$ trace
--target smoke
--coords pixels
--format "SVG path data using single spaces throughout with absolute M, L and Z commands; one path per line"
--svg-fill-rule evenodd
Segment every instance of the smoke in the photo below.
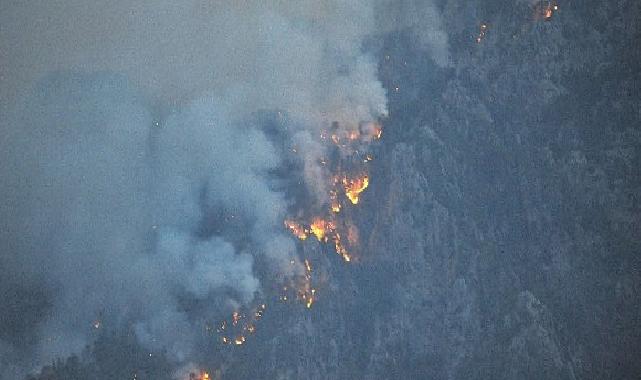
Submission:
M 180 304 L 186 297 L 218 310 L 229 304 L 248 304 L 262 290 L 253 263 L 258 255 L 266 258 L 272 272 L 287 276 L 296 257 L 294 242 L 284 233 L 282 223 L 289 204 L 271 174 L 282 165 L 279 151 L 251 115 L 258 110 L 283 110 L 291 121 L 285 144 L 301 144 L 302 177 L 320 200 L 324 195 L 317 160 L 325 154 L 316 137 L 333 123 L 348 131 L 386 114 L 386 94 L 377 76 L 376 59 L 362 48 L 364 38 L 393 27 L 380 21 L 376 4 L 365 1 L 280 1 L 268 6 L 262 1 L 221 2 L 194 0 L 176 2 L 165 0 L 91 2 L 77 0 L 1 3 L 0 78 L 0 156 L 2 160 L 0 194 L 4 201 L 0 207 L 0 277 L 8 280 L 1 286 L 38 287 L 47 301 L 29 310 L 37 315 L 20 337 L 0 330 L 2 352 L 23 352 L 22 366 L 40 365 L 56 357 L 78 352 L 93 339 L 92 322 L 99 319 L 115 324 L 134 322 L 137 339 L 151 349 L 167 349 L 177 361 L 185 361 L 193 354 L 198 316 L 216 311 L 208 309 L 190 314 Z M 440 56 L 446 44 L 440 34 L 430 45 Z M 15 378 L 15 366 L 0 369 L 0 376 Z M 15 321 L 22 316 L 0 311 L 5 320 Z M 416 26 L 403 12 L 403 25 Z
M 4 63 L 3 76 L 9 90 L 52 69 L 108 70 L 124 73 L 147 94 L 170 104 L 181 103 L 213 89 L 228 100 L 234 111 L 281 108 L 290 113 L 295 120 L 309 125 L 323 122 L 331 118 L 344 123 L 359 121 L 385 112 L 385 94 L 376 76 L 376 66 L 371 57 L 361 51 L 362 38 L 376 29 L 373 10 L 367 1 L 346 2 L 334 1 L 280 1 L 269 5 L 262 1 L 216 2 L 200 0 L 180 1 L 161 0 L 93 2 L 77 0 L 56 0 L 44 2 L 15 4 L 2 11 Z
M 8 243 L 2 252 L 9 252 L 3 271 L 18 270 L 28 279 L 41 284 L 51 292 L 51 309 L 37 327 L 41 336 L 38 357 L 47 360 L 81 350 L 87 343 L 94 320 L 116 321 L 124 316 L 138 320 L 137 331 L 142 342 L 153 348 L 167 347 L 179 360 L 190 354 L 193 331 L 189 318 L 179 307 L 179 293 L 194 299 L 206 300 L 217 290 L 228 288 L 239 302 L 250 302 L 260 287 L 253 273 L 253 255 L 264 253 L 274 256 L 272 245 L 282 239 L 279 220 L 284 216 L 285 204 L 281 196 L 266 184 L 266 176 L 279 162 L 265 136 L 252 127 L 235 127 L 216 111 L 216 101 L 200 99 L 181 112 L 170 116 L 160 131 L 149 132 L 154 123 L 145 103 L 127 88 L 126 81 L 113 76 L 73 75 L 58 74 L 42 82 L 25 108 L 12 122 L 22 127 L 13 134 L 7 162 L 9 170 L 2 176 L 12 185 L 1 189 L 10 201 L 4 208 L 3 242 Z M 198 226 L 212 211 L 240 219 L 246 231 L 202 231 Z M 293 248 L 280 245 L 277 259 L 284 261 L 293 258 Z M 241 245 L 234 240 L 242 233 L 253 237 Z

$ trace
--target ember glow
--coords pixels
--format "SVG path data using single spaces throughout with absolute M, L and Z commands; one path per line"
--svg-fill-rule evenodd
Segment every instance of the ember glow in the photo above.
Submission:
M 331 190 L 330 193 L 330 207 L 332 212 L 334 213 L 338 213 L 341 211 L 341 207 L 342 207 L 339 200 L 338 199 L 338 194 L 336 190 Z
M 290 220 L 285 220 L 285 225 L 298 239 L 303 240 L 307 239 L 307 238 L 309 234 L 309 230 L 307 229 L 302 225 L 294 221 Z
M 262 303 L 247 315 L 239 311 L 233 311 L 230 320 L 224 320 L 220 322 L 216 330 L 223 345 L 234 345 L 238 346 L 243 345 L 246 341 L 248 336 L 255 334 L 258 321 L 262 318 L 266 309 L 266 304 Z
M 486 23 L 482 23 L 479 28 L 479 33 L 476 39 L 477 44 L 478 43 L 481 43 L 482 41 L 485 37 L 488 30 L 488 26 Z
M 327 131 L 322 131 L 320 135 L 322 141 L 329 141 L 334 145 L 340 148 L 347 149 L 353 148 L 355 144 L 361 144 L 370 142 L 374 140 L 379 140 L 382 136 L 382 126 L 376 122 L 369 122 L 348 130 L 340 130 L 334 125 L 334 129 L 331 133 Z
M 351 262 L 351 255 L 349 254 L 342 241 L 340 233 L 336 232 L 333 235 L 333 240 L 335 248 L 336 253 L 340 255 L 346 263 L 347 262 Z
M 199 374 L 191 373 L 189 375 L 189 380 L 210 380 L 210 376 L 208 372 L 203 371 Z
M 375 139 L 380 139 L 382 136 L 382 127 L 380 125 L 376 125 L 374 128 L 375 133 L 373 135 Z
M 547 21 L 551 21 L 555 14 L 559 9 L 559 4 L 555 1 L 543 1 L 535 6 L 535 19 Z
M 382 127 L 379 123 L 375 122 L 371 122 L 365 124 L 361 126 L 360 131 L 361 129 L 361 136 L 363 141 L 367 142 L 380 139 L 382 136 Z
M 305 269 L 305 280 L 304 285 L 299 291 L 299 297 L 305 304 L 306 308 L 310 309 L 315 301 L 315 296 L 316 290 L 312 286 L 312 268 L 310 263 L 308 259 L 304 259 Z
M 304 274 L 302 275 L 295 276 L 287 281 L 287 284 L 282 286 L 279 300 L 284 303 L 295 302 L 295 301 L 304 304 L 307 309 L 310 309 L 316 300 L 316 290 L 312 284 L 312 266 L 309 259 L 304 259 Z

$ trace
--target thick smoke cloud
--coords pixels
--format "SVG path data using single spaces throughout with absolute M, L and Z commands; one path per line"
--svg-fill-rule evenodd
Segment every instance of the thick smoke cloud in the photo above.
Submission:
M 4 205 L 3 236 L 6 265 L 2 270 L 19 269 L 23 281 L 29 279 L 51 290 L 51 308 L 38 327 L 41 338 L 37 357 L 47 360 L 81 350 L 88 341 L 92 321 L 99 319 L 114 322 L 123 317 L 138 320 L 136 330 L 142 342 L 153 348 L 167 348 L 180 361 L 190 353 L 194 328 L 179 307 L 177 294 L 183 293 L 195 299 L 207 300 L 215 290 L 231 288 L 239 302 L 250 302 L 260 286 L 253 273 L 253 255 L 263 253 L 283 261 L 293 258 L 293 247 L 282 243 L 282 232 L 277 227 L 284 216 L 285 204 L 281 196 L 266 184 L 266 174 L 280 162 L 262 132 L 248 127 L 235 127 L 217 111 L 214 99 L 203 98 L 168 118 L 166 125 L 153 132 L 154 121 L 144 102 L 127 88 L 126 81 L 113 76 L 73 75 L 58 74 L 43 82 L 26 104 L 27 108 L 10 121 L 23 127 L 14 133 L 3 178 L 8 179 L 2 193 L 11 200 Z M 242 246 L 234 244 L 234 234 L 222 232 L 202 233 L 198 225 L 210 210 L 221 210 L 240 219 L 252 238 Z M 273 244 L 278 244 L 278 257 L 274 253 Z
M 151 96 L 170 103 L 180 103 L 213 89 L 228 99 L 234 111 L 280 108 L 290 112 L 295 120 L 309 124 L 323 122 L 331 118 L 337 121 L 355 122 L 385 113 L 385 94 L 376 76 L 376 65 L 371 57 L 362 53 L 360 45 L 364 36 L 376 30 L 373 8 L 365 1 L 350 2 L 282 1 L 270 4 L 263 1 L 218 2 L 195 0 L 177 2 L 165 0 L 146 0 L 133 4 L 129 1 L 91 2 L 76 0 L 54 1 L 15 4 L 2 11 L 4 63 L 2 75 L 10 90 L 22 83 L 37 77 L 44 71 L 55 69 L 107 70 L 124 73 Z M 26 34 L 25 25 L 31 29 Z
M 136 337 L 151 349 L 168 349 L 176 361 L 188 360 L 196 339 L 195 317 L 182 310 L 179 300 L 186 297 L 213 305 L 200 314 L 212 313 L 226 305 L 248 303 L 262 290 L 253 265 L 256 256 L 266 257 L 272 272 L 288 276 L 296 248 L 281 226 L 289 205 L 270 174 L 280 166 L 283 157 L 250 115 L 259 110 L 282 110 L 288 115 L 292 129 L 285 138 L 304 147 L 302 177 L 319 198 L 324 197 L 318 158 L 324 154 L 315 137 L 333 122 L 349 130 L 386 114 L 385 91 L 377 78 L 376 59 L 361 48 L 365 38 L 395 27 L 376 16 L 386 2 L 281 1 L 268 5 L 262 1 L 220 2 L 194 0 L 177 2 L 163 0 L 91 2 L 77 0 L 0 3 L 0 106 L 1 207 L 0 212 L 0 286 L 5 289 L 37 288 L 45 306 L 21 334 L 0 332 L 0 376 L 13 379 L 23 369 L 32 369 L 56 357 L 80 351 L 92 338 L 91 322 L 100 319 L 115 324 L 135 322 Z M 437 62 L 446 63 L 446 39 L 427 39 Z M 398 27 L 416 27 L 409 11 L 398 14 Z M 15 315 L 3 314 L 7 327 L 15 323 Z

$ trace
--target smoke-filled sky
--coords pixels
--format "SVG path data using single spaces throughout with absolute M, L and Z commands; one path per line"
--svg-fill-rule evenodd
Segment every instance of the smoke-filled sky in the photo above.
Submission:
M 429 51 L 437 65 L 448 66 L 447 39 L 441 28 L 436 7 L 426 1 L 273 1 L 108 1 L 53 0 L 49 1 L 5 1 L 0 4 L 0 190 L 0 285 L 7 296 L 1 302 L 16 302 L 24 295 L 45 307 L 28 320 L 17 321 L 15 308 L 0 304 L 0 377 L 12 380 L 58 357 L 80 352 L 92 339 L 91 322 L 98 319 L 134 324 L 137 340 L 151 349 L 166 349 L 177 364 L 188 362 L 197 340 L 193 324 L 206 314 L 226 312 L 259 296 L 263 285 L 256 274 L 256 259 L 260 257 L 274 277 L 292 275 L 297 269 L 286 264 L 297 259 L 294 243 L 281 224 L 292 201 L 285 196 L 288 181 L 302 177 L 315 204 L 324 202 L 316 160 L 324 149 L 311 139 L 334 122 L 347 130 L 387 115 L 386 94 L 378 78 L 376 52 L 367 49 L 367 42 L 396 28 L 413 31 L 417 47 Z M 287 132 L 275 138 L 264 131 L 255 113 L 280 111 L 287 116 Z M 290 142 L 306 146 L 299 165 L 288 165 L 285 178 L 274 175 L 286 166 L 282 147 Z M 187 313 L 178 304 L 186 298 L 209 306 Z

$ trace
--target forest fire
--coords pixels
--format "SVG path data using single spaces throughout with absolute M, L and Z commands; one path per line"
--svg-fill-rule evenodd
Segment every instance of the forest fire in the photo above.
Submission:
M 345 262 L 352 262 L 352 256 L 349 252 L 347 247 L 354 247 L 359 243 L 355 227 L 338 218 L 343 209 L 342 194 L 353 205 L 359 204 L 362 194 L 369 186 L 370 178 L 363 165 L 373 161 L 373 156 L 364 144 L 382 138 L 382 126 L 377 122 L 370 122 L 359 125 L 358 129 L 339 130 L 337 124 L 332 124 L 332 132 L 322 131 L 320 135 L 321 140 L 331 142 L 340 152 L 341 161 L 333 165 L 323 158 L 323 165 L 328 168 L 334 168 L 335 173 L 328 173 L 327 177 L 329 185 L 328 196 L 329 212 L 322 216 L 313 216 L 309 225 L 290 219 L 285 220 L 285 226 L 301 241 L 305 240 L 311 235 L 315 236 L 319 243 L 332 243 L 335 251 Z M 280 298 L 282 302 L 292 298 L 286 294 L 289 289 L 285 288 Z M 349 241 L 347 245 L 342 240 L 343 235 L 347 236 Z M 354 169 L 362 174 L 349 174 Z M 348 171 L 341 167 L 347 165 Z
M 286 226 L 297 238 L 301 240 L 305 240 L 308 236 L 309 232 L 305 227 L 298 223 L 294 221 L 289 220 L 285 220 L 285 222 L 284 222 Z
M 331 231 L 331 227 L 330 223 L 329 223 L 324 220 L 320 218 L 316 218 L 309 227 L 313 235 L 317 238 L 319 242 L 327 242 L 327 237 L 326 235 L 328 231 Z
M 358 129 L 342 130 L 337 130 L 336 126 L 332 127 L 335 129 L 331 134 L 323 130 L 320 135 L 322 140 L 330 140 L 336 147 L 346 148 L 353 144 L 370 142 L 373 140 L 379 140 L 382 136 L 382 126 L 376 122 L 370 122 L 360 125 Z
M 382 129 L 381 127 L 377 125 L 375 128 L 375 132 L 374 135 L 375 139 L 380 139 L 382 136 Z
M 338 232 L 334 232 L 333 239 L 336 252 L 338 254 L 342 257 L 345 262 L 351 262 L 351 256 L 343 244 L 341 240 L 341 236 Z
M 536 5 L 535 10 L 535 18 L 538 20 L 551 21 L 554 15 L 559 9 L 559 4 L 554 1 L 544 1 L 546 2 L 541 2 Z
M 330 190 L 330 207 L 332 212 L 335 213 L 339 213 L 341 210 L 341 205 L 338 199 L 338 194 L 336 190 Z
M 306 258 L 304 262 L 307 273 L 311 273 L 311 265 L 308 259 L 307 260 Z
M 346 176 L 342 178 L 342 183 L 344 187 L 345 193 L 348 199 L 355 205 L 359 203 L 360 195 L 369 185 L 369 177 L 366 175 L 364 175 L 359 177 L 351 179 Z
M 382 128 L 380 124 L 376 122 L 365 123 L 361 128 L 361 134 L 365 141 L 377 140 L 382 137 Z
M 237 311 L 234 311 L 232 315 L 232 324 L 233 326 L 237 326 L 238 322 L 242 317 L 241 316 Z
M 308 259 L 304 259 L 304 268 L 305 272 L 304 275 L 297 276 L 289 280 L 288 284 L 283 286 L 281 294 L 279 297 L 280 301 L 286 303 L 290 301 L 297 300 L 304 304 L 307 309 L 310 309 L 316 300 L 316 290 L 312 285 L 312 268 L 311 263 Z
M 315 296 L 316 290 L 312 287 L 311 280 L 311 276 L 312 268 L 310 263 L 308 259 L 304 259 L 305 268 L 306 272 L 304 278 L 305 276 L 304 286 L 299 289 L 299 297 L 305 304 L 306 308 L 310 309 L 315 301 Z
M 382 138 L 382 126 L 377 122 L 361 123 L 357 129 L 340 129 L 337 123 L 332 124 L 331 131 L 322 131 L 319 138 L 329 144 L 328 154 L 317 161 L 322 167 L 321 172 L 327 185 L 327 199 L 321 201 L 317 210 L 309 215 L 303 205 L 298 211 L 296 219 L 289 218 L 284 221 L 285 226 L 299 241 L 305 241 L 313 235 L 319 243 L 329 245 L 345 263 L 353 263 L 354 257 L 349 250 L 359 245 L 359 229 L 352 223 L 349 211 L 344 209 L 348 205 L 359 205 L 363 193 L 369 186 L 370 181 L 369 172 L 366 168 L 374 158 L 367 144 Z M 293 276 L 280 286 L 278 298 L 283 303 L 301 303 L 310 310 L 317 301 L 317 290 L 312 283 L 312 267 L 310 259 L 304 259 L 304 273 Z M 242 345 L 245 340 L 226 336 L 223 344 Z M 253 327 L 249 326 L 243 332 L 253 333 Z M 290 264 L 297 265 L 293 259 Z
M 210 374 L 208 372 L 204 371 L 203 370 L 200 374 L 190 373 L 189 378 L 189 380 L 211 380 Z
M 266 309 L 266 305 L 264 303 L 255 308 L 250 318 L 238 311 L 233 311 L 231 318 L 231 325 L 225 320 L 221 321 L 217 330 L 223 345 L 241 345 L 245 343 L 248 335 L 254 334 L 256 331 L 256 324 L 262 317 Z
M 317 217 L 307 229 L 302 225 L 296 223 L 304 233 L 299 235 L 295 234 L 300 240 L 305 240 L 308 236 L 308 234 L 314 235 L 320 243 L 326 243 L 330 241 L 333 243 L 336 253 L 343 258 L 345 262 L 351 262 L 351 256 L 341 239 L 341 234 L 338 230 L 336 223 L 332 221 L 328 221 Z M 350 244 L 354 245 L 358 242 L 355 238 L 354 241 L 350 241 Z M 281 300 L 286 301 L 287 295 L 281 296 Z M 359 199 L 355 198 L 356 202 L 352 203 L 357 204 Z
M 484 23 L 480 24 L 479 33 L 476 39 L 476 42 L 480 44 L 485 37 L 488 29 L 488 25 Z

